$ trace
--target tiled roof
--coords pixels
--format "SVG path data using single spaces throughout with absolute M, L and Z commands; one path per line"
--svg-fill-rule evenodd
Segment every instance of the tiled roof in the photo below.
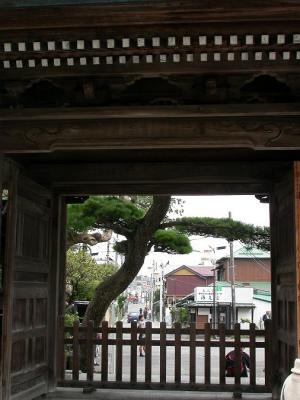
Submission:
M 199 275 L 206 277 L 213 277 L 213 270 L 212 272 L 213 267 L 211 266 L 202 266 L 196 265 L 198 266 L 191 266 L 183 265 L 171 271 L 166 274 L 165 276 L 173 275 L 176 272 L 182 269 L 187 269 L 196 274 Z
M 253 298 L 264 301 L 272 303 L 271 302 L 271 295 L 270 295 L 255 294 L 254 293 Z
M 213 267 L 211 266 L 189 266 L 187 267 L 196 273 L 199 274 L 203 276 L 213 276 L 213 270 L 212 272 Z
M 265 251 L 255 248 L 247 249 L 249 248 L 243 247 L 235 251 L 234 252 L 234 258 L 251 258 L 249 259 L 258 258 L 260 259 L 265 258 L 270 258 L 270 252 Z M 225 259 L 230 257 L 231 256 L 227 255 L 223 257 L 220 259 Z

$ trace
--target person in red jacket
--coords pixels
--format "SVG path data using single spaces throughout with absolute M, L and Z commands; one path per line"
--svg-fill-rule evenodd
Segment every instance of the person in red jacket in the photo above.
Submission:
M 226 376 L 229 377 L 235 377 L 235 365 L 236 353 L 234 349 L 227 354 L 225 358 L 226 360 L 226 367 L 225 365 L 226 372 Z M 250 369 L 250 358 L 248 354 L 241 348 L 240 353 L 240 360 L 239 364 L 240 368 L 240 377 L 247 377 L 248 375 L 247 369 Z

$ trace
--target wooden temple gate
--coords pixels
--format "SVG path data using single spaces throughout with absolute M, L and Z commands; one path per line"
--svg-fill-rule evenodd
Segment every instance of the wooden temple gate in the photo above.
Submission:
M 0 4 L 0 179 L 1 227 L 0 260 L 2 281 L 1 292 L 1 399 L 31 399 L 54 388 L 57 381 L 56 326 L 64 308 L 64 236 L 66 204 L 88 194 L 142 193 L 149 194 L 253 194 L 270 203 L 272 236 L 273 369 L 272 388 L 275 398 L 300 349 L 299 207 L 300 175 L 299 158 L 300 138 L 299 107 L 300 85 L 300 5 L 294 0 L 245 1 L 241 6 L 239 1 L 200 1 L 123 1 L 85 0 L 74 2 L 67 0 L 49 0 L 46 7 L 41 0 L 6 0 Z

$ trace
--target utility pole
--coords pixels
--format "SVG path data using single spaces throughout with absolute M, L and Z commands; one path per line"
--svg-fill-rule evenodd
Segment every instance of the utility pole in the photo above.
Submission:
M 163 263 L 160 264 L 161 268 L 160 285 L 160 322 L 164 321 L 163 320 Z
M 216 269 L 215 267 L 212 269 L 214 277 L 213 284 L 213 325 L 213 329 L 217 328 L 216 327 L 216 294 Z
M 163 322 L 165 321 L 165 317 L 164 302 L 164 273 L 165 265 L 166 267 L 169 263 L 169 260 L 166 264 L 162 263 L 161 264 L 161 269 L 160 288 L 160 321 Z
M 234 263 L 233 246 L 233 242 L 231 241 L 229 242 L 230 252 L 230 269 L 231 273 L 230 275 L 231 287 L 232 307 L 232 326 L 233 324 L 233 327 L 236 322 L 236 309 L 235 290 L 235 268 Z M 231 220 L 232 216 L 231 212 L 229 212 L 229 213 L 229 217 Z
M 155 284 L 154 277 L 154 272 L 156 265 L 155 261 L 153 260 L 152 266 L 151 277 L 151 297 L 150 302 L 151 318 L 153 322 L 154 320 L 154 305 L 153 307 L 154 291 Z

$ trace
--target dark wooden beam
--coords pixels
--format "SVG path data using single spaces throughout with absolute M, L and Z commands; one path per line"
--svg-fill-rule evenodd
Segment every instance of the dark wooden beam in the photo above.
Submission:
M 299 104 L 286 105 L 282 104 L 259 104 L 255 105 L 183 106 L 97 108 L 88 109 L 30 110 L 9 110 L 0 112 L 0 147 L 2 152 L 49 152 L 57 150 L 135 149 L 142 148 L 248 148 L 262 150 L 300 149 L 300 126 L 299 122 L 300 108 Z
M 187 1 L 148 3 L 136 3 L 91 5 L 74 6 L 34 7 L 28 13 L 28 8 L 1 8 L 1 30 L 14 29 L 39 28 L 46 29 L 52 27 L 60 28 L 65 27 L 99 26 L 136 25 L 143 25 L 153 23 L 153 21 L 167 23 L 187 23 L 203 21 L 210 23 L 220 21 L 276 20 L 286 21 L 300 17 L 300 9 L 299 2 L 295 0 L 288 0 L 284 1 L 272 0 L 262 2 L 258 0 L 247 0 L 242 3 L 237 0 L 225 2 L 220 0 L 212 2 L 208 0 L 200 2 Z
M 287 168 L 290 163 L 238 162 L 216 162 L 212 163 L 190 162 L 170 162 L 166 161 L 153 163 L 148 162 L 126 163 L 86 163 L 62 164 L 34 164 L 26 169 L 26 173 L 33 179 L 51 187 L 56 193 L 68 195 L 100 193 L 105 194 L 137 193 L 146 194 L 253 194 L 266 194 L 271 191 L 273 178 Z
M 269 194 L 273 187 L 269 184 L 245 184 L 220 183 L 192 184 L 181 184 L 179 189 L 178 184 L 152 184 L 127 184 L 105 185 L 78 184 L 70 185 L 63 187 L 55 188 L 54 192 L 58 194 L 67 195 L 71 194 L 75 195 L 79 194 L 84 195 L 119 195 L 121 194 L 158 195 L 236 195 Z

